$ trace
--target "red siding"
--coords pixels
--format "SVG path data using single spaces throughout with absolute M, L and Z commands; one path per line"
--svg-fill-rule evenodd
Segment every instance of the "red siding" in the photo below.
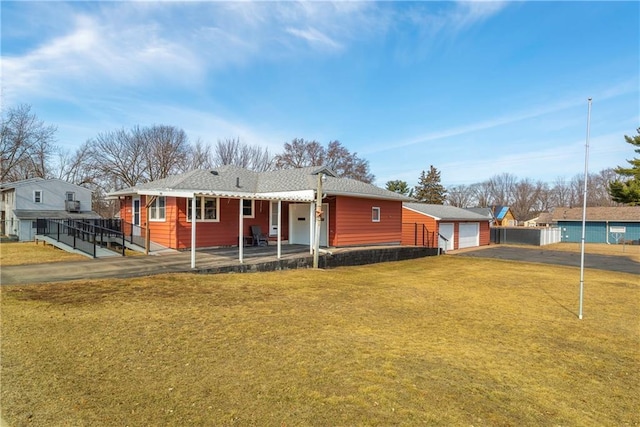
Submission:
M 376 244 L 400 244 L 402 237 L 402 203 L 397 201 L 375 200 L 360 198 L 338 196 L 334 200 L 330 200 L 330 204 L 336 206 L 330 209 L 330 245 L 335 246 L 371 245 Z M 372 222 L 372 207 L 380 207 L 380 222 Z
M 437 224 L 435 219 L 431 217 L 403 207 L 402 212 L 402 221 L 403 225 L 402 234 L 402 245 L 415 245 L 422 246 L 437 247 Z

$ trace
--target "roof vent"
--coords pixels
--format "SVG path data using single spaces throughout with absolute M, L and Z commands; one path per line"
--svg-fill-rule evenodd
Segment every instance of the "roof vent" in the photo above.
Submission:
M 236 187 L 239 188 L 240 188 L 240 177 L 237 177 L 236 180 Z
M 217 176 L 219 174 L 218 171 L 214 170 L 212 170 L 209 172 L 213 175 Z

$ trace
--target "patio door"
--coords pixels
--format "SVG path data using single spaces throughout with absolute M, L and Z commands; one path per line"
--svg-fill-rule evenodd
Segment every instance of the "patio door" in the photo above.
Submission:
M 289 244 L 296 244 L 311 245 L 311 228 L 313 224 L 311 216 L 311 204 L 291 204 L 289 207 L 289 225 L 290 229 L 289 240 Z M 323 204 L 323 210 L 324 214 L 321 226 L 320 239 L 320 246 L 328 247 L 328 228 L 329 208 L 328 204 Z
M 132 202 L 132 225 L 133 223 L 132 231 L 132 235 L 138 236 L 141 234 L 140 223 L 141 219 L 140 217 L 141 211 L 141 205 L 140 198 L 134 198 Z

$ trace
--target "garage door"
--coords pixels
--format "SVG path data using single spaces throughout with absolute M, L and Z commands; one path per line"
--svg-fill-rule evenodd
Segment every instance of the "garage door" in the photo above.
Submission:
M 475 247 L 479 246 L 479 223 L 459 223 L 459 248 Z

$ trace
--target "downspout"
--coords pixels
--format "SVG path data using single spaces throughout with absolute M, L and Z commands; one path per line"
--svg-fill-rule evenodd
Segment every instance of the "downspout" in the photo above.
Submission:
M 605 230 L 606 242 L 608 245 L 610 244 L 609 239 L 609 231 L 608 220 L 606 220 L 605 223 Z

